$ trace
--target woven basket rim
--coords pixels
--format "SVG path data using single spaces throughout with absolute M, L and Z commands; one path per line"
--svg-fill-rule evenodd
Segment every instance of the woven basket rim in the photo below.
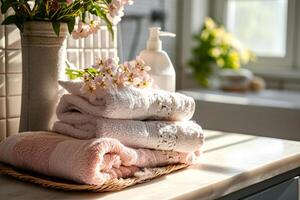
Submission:
M 119 191 L 123 189 L 137 184 L 146 182 L 159 177 L 166 175 L 184 168 L 188 167 L 188 165 L 184 164 L 169 165 L 164 167 L 152 168 L 145 168 L 142 170 L 147 171 L 146 176 L 130 178 L 122 179 L 124 178 L 117 179 L 113 179 L 107 182 L 102 185 L 86 185 L 68 181 L 61 179 L 49 177 L 42 175 L 36 174 L 32 172 L 18 169 L 10 165 L 6 164 L 0 162 L 0 174 L 6 175 L 22 181 L 38 185 L 45 188 L 61 190 L 70 191 L 79 191 L 102 192 L 108 192 Z

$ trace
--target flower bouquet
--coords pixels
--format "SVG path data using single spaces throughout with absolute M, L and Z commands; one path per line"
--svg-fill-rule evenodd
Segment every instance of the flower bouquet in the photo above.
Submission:
M 105 23 L 109 32 L 113 35 L 113 26 L 119 22 L 124 13 L 124 6 L 132 4 L 133 0 L 1 0 L 1 13 L 8 15 L 1 24 L 6 25 L 15 24 L 19 29 L 21 34 L 22 54 L 22 100 L 20 126 L 20 131 L 48 130 L 54 118 L 55 107 L 58 99 L 58 93 L 59 89 L 58 80 L 64 78 L 65 65 L 66 61 L 66 48 L 65 43 L 66 37 L 69 33 L 76 39 L 85 38 L 94 33 L 100 29 L 100 21 Z
M 61 23 L 65 23 L 68 25 L 68 29 L 71 34 L 74 30 L 77 19 L 79 23 L 77 30 L 73 33 L 75 37 L 78 38 L 78 36 L 86 37 L 90 34 L 94 33 L 99 24 L 89 17 L 92 15 L 95 16 L 105 21 L 108 28 L 113 35 L 112 26 L 118 23 L 123 15 L 124 6 L 128 4 L 132 4 L 133 0 L 37 0 L 33 1 L 27 0 L 1 0 L 1 11 L 3 15 L 10 9 L 14 10 L 13 14 L 6 17 L 2 24 L 6 25 L 15 24 L 23 33 L 24 25 L 27 21 L 38 21 L 51 22 L 56 35 L 59 35 Z
M 106 89 L 124 87 L 150 88 L 152 85 L 153 80 L 147 72 L 151 70 L 150 66 L 145 65 L 145 63 L 139 56 L 136 59 L 129 62 L 127 61 L 120 65 L 118 58 L 97 59 L 95 64 L 91 67 L 83 69 L 78 69 L 66 68 L 66 73 L 70 80 L 81 79 L 84 83 L 81 89 L 82 93 L 90 97 L 90 101 L 94 101 L 96 97 L 96 90 L 99 94 L 99 92 L 105 93 Z
M 209 77 L 213 74 L 214 70 L 214 66 L 220 69 L 230 69 L 235 70 L 239 69 L 241 65 L 246 64 L 254 60 L 255 56 L 252 52 L 247 49 L 243 48 L 240 42 L 230 33 L 222 26 L 217 25 L 211 18 L 206 18 L 205 22 L 200 33 L 195 35 L 194 38 L 197 44 L 192 51 L 192 57 L 188 64 L 191 68 L 193 72 L 194 77 L 199 83 L 201 85 L 205 87 L 209 86 Z

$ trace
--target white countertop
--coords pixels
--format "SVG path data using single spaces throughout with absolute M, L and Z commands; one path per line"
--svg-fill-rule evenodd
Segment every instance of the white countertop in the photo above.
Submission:
M 21 182 L 4 176 L 0 176 L 0 199 L 10 200 L 39 199 L 67 199 L 71 200 L 82 199 L 147 199 L 151 200 L 156 199 L 193 199 L 197 198 L 206 199 L 212 199 L 217 198 L 278 175 L 296 168 L 300 167 L 300 142 L 291 141 L 236 134 L 226 133 L 211 131 L 206 131 L 206 144 L 201 164 L 194 166 L 188 168 L 143 184 L 137 185 L 119 192 L 111 193 L 68 192 L 44 189 L 37 186 Z
M 243 93 L 225 92 L 218 90 L 193 90 L 189 91 L 179 91 L 194 98 L 196 102 L 196 110 L 194 116 L 194 120 L 198 122 L 204 129 L 218 130 L 256 135 L 277 138 L 300 141 L 300 136 L 299 132 L 300 128 L 300 92 L 272 90 L 264 90 L 260 92 L 247 92 Z

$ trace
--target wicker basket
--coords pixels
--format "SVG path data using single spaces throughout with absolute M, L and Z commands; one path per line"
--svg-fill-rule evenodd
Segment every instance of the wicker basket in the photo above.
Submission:
M 0 163 L 0 174 L 7 175 L 13 177 L 22 181 L 31 183 L 39 185 L 46 188 L 56 189 L 68 191 L 83 191 L 98 192 L 119 191 L 125 188 L 132 186 L 136 184 L 142 183 L 150 180 L 173 172 L 188 167 L 185 164 L 171 165 L 165 167 L 155 168 L 146 168 L 142 170 L 146 173 L 142 172 L 140 177 L 131 178 L 123 179 L 114 179 L 107 182 L 100 186 L 94 185 L 85 185 L 79 184 L 61 179 L 47 177 L 42 175 L 27 171 L 21 170 L 6 164 Z

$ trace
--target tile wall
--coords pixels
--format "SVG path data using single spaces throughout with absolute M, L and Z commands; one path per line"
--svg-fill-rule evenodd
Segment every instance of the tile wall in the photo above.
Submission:
M 21 103 L 22 70 L 21 65 L 22 65 L 19 30 L 12 26 L 0 26 L 0 141 L 10 135 L 18 132 Z M 68 37 L 67 44 L 67 54 L 69 61 L 74 63 L 77 66 L 89 66 L 92 64 L 96 57 L 100 57 L 117 56 L 117 40 L 112 41 L 111 37 L 104 24 L 98 33 L 86 39 L 78 40 L 74 40 Z M 3 17 L 1 14 L 0 20 L 2 23 Z

